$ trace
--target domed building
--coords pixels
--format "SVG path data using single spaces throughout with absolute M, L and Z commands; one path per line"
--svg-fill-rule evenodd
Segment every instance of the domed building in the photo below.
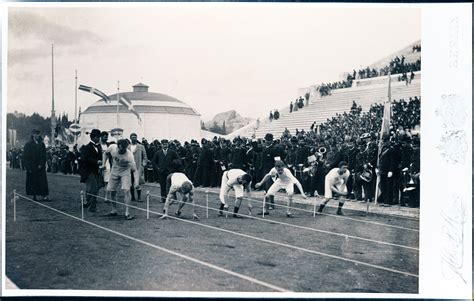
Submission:
M 148 86 L 141 83 L 133 86 L 133 92 L 121 92 L 120 96 L 132 103 L 133 107 L 140 117 L 141 121 L 125 105 L 121 104 L 117 107 L 117 102 L 118 94 L 109 95 L 111 102 L 107 103 L 101 99 L 90 106 L 80 114 L 79 122 L 84 132 L 88 129 L 97 128 L 104 131 L 110 131 L 117 128 L 123 129 L 123 137 L 128 138 L 131 133 L 137 133 L 140 141 L 144 136 L 147 140 L 160 139 L 176 139 L 182 141 L 201 138 L 201 125 L 200 114 L 187 104 L 177 99 L 167 95 L 148 91 Z

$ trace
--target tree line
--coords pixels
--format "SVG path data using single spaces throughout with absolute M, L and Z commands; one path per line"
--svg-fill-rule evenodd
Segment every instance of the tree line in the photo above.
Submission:
M 16 130 L 17 139 L 19 144 L 22 145 L 27 142 L 30 138 L 32 129 L 38 129 L 43 137 L 46 135 L 51 136 L 51 118 L 47 117 L 45 118 L 37 113 L 27 116 L 25 114 L 19 113 L 15 111 L 15 113 L 7 113 L 7 129 L 12 129 Z M 61 115 L 56 117 L 57 123 L 56 132 L 59 133 L 61 129 L 68 128 L 73 122 L 68 119 L 68 114 L 64 113 Z

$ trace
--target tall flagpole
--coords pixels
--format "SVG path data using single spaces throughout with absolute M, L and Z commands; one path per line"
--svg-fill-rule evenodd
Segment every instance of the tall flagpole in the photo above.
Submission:
M 117 124 L 117 128 L 121 128 L 119 126 L 119 104 L 120 94 L 119 90 L 120 92 L 119 86 L 120 82 L 118 80 L 117 85 L 117 103 L 116 114 Z
M 388 84 L 388 89 L 387 100 L 384 105 L 384 109 L 383 114 L 380 134 L 378 147 L 377 158 L 377 167 L 379 170 L 379 165 L 381 152 L 382 148 L 383 136 L 386 131 L 386 129 L 390 127 L 390 123 L 391 113 L 390 115 L 391 108 L 386 106 L 391 106 L 391 73 L 388 74 L 389 79 Z M 380 174 L 378 173 L 377 172 L 376 185 L 375 193 L 374 202 L 376 206 L 378 203 L 379 190 L 381 189 L 379 188 L 380 182 Z M 388 120 L 388 126 L 386 123 Z M 386 116 L 388 111 L 388 116 Z
M 74 123 L 78 124 L 79 123 L 77 117 L 77 89 L 78 91 L 77 82 L 77 78 L 78 80 L 77 74 L 77 70 L 75 70 L 75 108 Z M 77 133 L 74 133 L 74 144 L 77 144 Z
M 54 136 L 56 125 L 57 125 L 55 116 L 54 99 L 54 47 L 53 43 L 51 48 L 52 60 L 52 101 L 51 120 L 51 138 L 50 140 L 53 147 L 55 146 L 55 136 Z

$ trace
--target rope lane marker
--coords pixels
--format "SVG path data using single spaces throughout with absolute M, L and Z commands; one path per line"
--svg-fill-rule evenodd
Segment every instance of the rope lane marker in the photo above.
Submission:
M 326 253 L 295 246 L 254 236 L 233 231 L 213 226 L 200 223 L 194 221 L 181 219 L 170 215 L 168 218 L 203 227 L 226 233 L 232 234 L 243 237 L 249 238 L 255 240 L 264 242 L 297 250 L 308 253 L 315 254 L 340 260 L 350 262 L 358 266 L 358 264 L 398 274 L 419 278 L 419 276 L 415 274 L 385 267 L 356 260 L 346 258 Z M 145 209 L 131 205 L 128 206 L 131 208 L 137 209 L 143 212 Z M 163 216 L 163 214 L 152 210 L 150 210 L 150 213 L 155 214 L 159 216 Z M 117 203 L 125 206 L 125 204 L 120 202 L 112 201 Z M 100 199 L 102 197 L 96 196 Z M 343 238 L 346 238 L 345 234 Z
M 288 207 L 291 209 L 297 211 L 312 213 L 314 218 L 316 214 L 317 215 L 329 216 L 335 218 L 343 219 L 363 223 L 392 228 L 398 229 L 415 232 L 419 232 L 419 229 L 410 228 L 401 226 L 387 224 L 385 223 L 363 220 L 346 216 L 342 216 L 338 215 L 323 213 L 316 212 L 316 207 L 317 203 L 315 201 L 313 211 L 306 209 L 295 207 Z M 245 197 L 243 199 L 253 202 L 260 203 L 264 208 L 266 199 L 267 198 L 263 197 L 263 201 L 251 198 Z M 277 207 L 287 207 L 287 205 L 279 204 L 275 202 L 273 205 Z M 209 193 L 216 194 L 218 193 L 207 190 L 205 191 L 207 199 Z M 404 218 L 416 221 L 420 221 L 419 220 L 407 217 L 399 217 Z M 155 197 L 162 198 L 162 197 L 157 195 L 151 194 Z M 335 208 L 337 207 L 325 206 L 328 208 Z M 352 208 L 347 210 L 353 210 Z M 395 218 L 399 218 L 397 215 Z
M 376 213 L 372 212 L 372 213 L 377 215 L 381 215 L 388 218 L 407 219 L 415 222 L 419 222 L 421 220 L 418 218 L 414 217 L 397 215 L 393 215 L 382 213 Z M 361 210 L 353 208 L 345 208 L 348 210 L 360 212 L 366 212 L 365 210 Z M 256 202 L 262 202 L 262 201 L 255 199 L 246 197 L 242 198 L 245 199 Z M 338 216 L 330 214 L 324 214 L 324 213 L 321 215 L 325 215 L 332 216 L 338 218 L 347 218 L 343 216 Z M 307 210 L 295 207 L 290 207 L 290 209 L 300 210 L 310 212 Z M 354 220 L 362 222 L 375 223 L 377 222 L 363 221 L 365 220 L 354 219 Z M 338 208 L 330 205 L 327 205 L 326 208 L 331 208 L 336 209 Z M 411 228 L 403 228 L 408 230 L 419 231 L 419 230 Z M 387 226 L 389 227 L 393 225 L 391 225 L 382 223 L 378 223 L 378 224 Z M 216 194 L 220 194 L 217 192 L 213 191 L 209 191 L 209 193 Z M 147 183 L 146 185 L 155 186 L 151 183 Z M 196 189 L 196 191 L 201 191 L 200 189 Z M 285 205 L 280 205 L 280 204 L 277 206 L 287 206 Z M 396 227 L 398 226 L 393 226 Z
M 390 227 L 410 231 L 419 232 L 419 229 L 408 228 L 400 226 L 392 225 L 371 221 L 362 220 L 345 216 L 339 216 L 331 214 L 323 213 L 317 213 L 315 214 L 329 216 L 336 218 L 346 219 L 349 220 L 382 226 Z M 419 218 L 404 216 L 388 215 L 389 218 L 393 217 L 394 218 L 411 220 L 415 222 L 420 222 Z M 302 211 L 311 212 L 310 210 L 294 207 L 289 208 L 298 211 Z M 143 184 L 145 185 L 153 187 L 159 187 L 152 183 L 147 183 Z M 263 202 L 255 199 L 248 198 L 243 198 L 255 202 Z M 218 194 L 218 192 L 210 191 L 208 189 L 207 193 Z M 336 209 L 338 207 L 334 207 L 327 204 L 326 208 L 332 208 Z M 72 175 L 58 175 L 60 176 L 77 177 Z M 365 212 L 365 211 L 354 209 L 348 209 L 346 210 L 360 211 Z M 285 206 L 287 205 L 276 204 L 275 202 L 274 206 Z M 59 176 L 56 174 L 48 173 L 48 175 Z M 387 214 L 379 213 L 374 213 L 377 214 L 387 216 Z M 200 192 L 205 192 L 200 190 L 196 190 Z
M 210 268 L 242 279 L 268 288 L 280 292 L 291 292 L 291 291 L 269 283 L 235 272 L 201 260 L 164 248 L 159 246 L 142 240 L 119 232 L 91 222 L 61 211 L 57 209 L 33 200 L 27 197 L 17 194 L 18 196 L 23 198 L 31 202 L 49 209 L 65 216 L 72 218 L 76 220 L 98 228 L 103 230 L 139 243 L 153 248 L 172 255 L 197 263 Z
M 344 238 L 349 238 L 357 240 L 365 241 L 374 243 L 379 244 L 402 248 L 418 252 L 419 250 L 418 248 L 409 246 L 392 243 L 365 238 L 346 234 L 330 231 L 313 228 L 288 223 L 279 221 L 252 216 L 245 215 L 237 212 L 237 215 L 244 217 L 261 221 L 283 225 L 300 229 L 332 235 L 338 236 Z M 189 203 L 189 205 L 195 206 L 197 207 L 204 208 L 206 207 L 196 204 Z M 214 211 L 219 211 L 218 209 L 212 208 L 208 209 Z M 162 197 L 153 194 L 149 195 L 156 197 Z
M 314 218 L 316 214 L 317 215 L 331 216 L 331 217 L 349 220 L 370 224 L 387 227 L 416 232 L 420 232 L 419 231 L 418 229 L 409 228 L 401 226 L 392 225 L 378 222 L 363 220 L 360 219 L 337 215 L 332 214 L 322 213 L 316 212 L 316 208 L 317 204 L 315 201 L 314 204 L 313 211 L 306 209 L 295 207 L 288 207 L 293 210 L 305 212 L 312 213 Z M 253 202 L 262 203 L 262 201 L 254 199 L 248 198 L 243 198 L 245 199 Z M 274 206 L 281 207 L 287 207 L 287 205 L 279 204 L 275 203 Z

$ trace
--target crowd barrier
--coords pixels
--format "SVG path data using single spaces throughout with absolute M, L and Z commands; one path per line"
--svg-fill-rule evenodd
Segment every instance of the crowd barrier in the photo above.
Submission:
M 172 216 L 168 216 L 168 218 L 182 222 L 242 237 L 303 252 L 322 256 L 347 262 L 357 265 L 360 265 L 401 275 L 418 278 L 420 277 L 416 274 L 382 266 L 344 257 L 313 250 L 259 237 L 213 226 L 191 220 L 187 220 Z M 163 251 L 169 253 L 197 262 L 198 260 L 187 256 L 152 244 L 129 236 L 96 224 L 84 219 L 83 204 L 85 193 L 81 191 L 80 203 L 81 211 L 81 218 L 80 218 L 57 209 L 19 194 L 14 189 L 12 201 L 14 205 L 14 221 L 16 221 L 16 205 L 17 199 L 22 198 L 31 202 L 52 210 L 56 212 L 97 227 L 115 234 L 122 236 Z M 377 241 L 338 233 L 300 226 L 263 218 L 251 217 L 252 218 L 268 222 L 275 223 L 287 226 L 295 226 L 298 228 L 336 235 L 345 239 L 346 245 L 349 238 L 372 242 L 390 246 L 403 248 L 409 250 L 418 251 L 418 248 Z M 148 209 L 149 208 L 150 197 L 155 196 L 147 192 L 147 207 L 146 209 L 132 205 L 127 205 L 131 208 L 146 212 L 149 219 L 149 213 L 160 216 L 165 214 Z M 116 201 L 96 195 L 96 197 L 121 205 L 126 206 L 124 203 Z M 206 210 L 219 210 L 205 206 L 198 205 L 202 208 L 206 208 Z M 227 273 L 231 272 L 236 273 L 228 270 Z

